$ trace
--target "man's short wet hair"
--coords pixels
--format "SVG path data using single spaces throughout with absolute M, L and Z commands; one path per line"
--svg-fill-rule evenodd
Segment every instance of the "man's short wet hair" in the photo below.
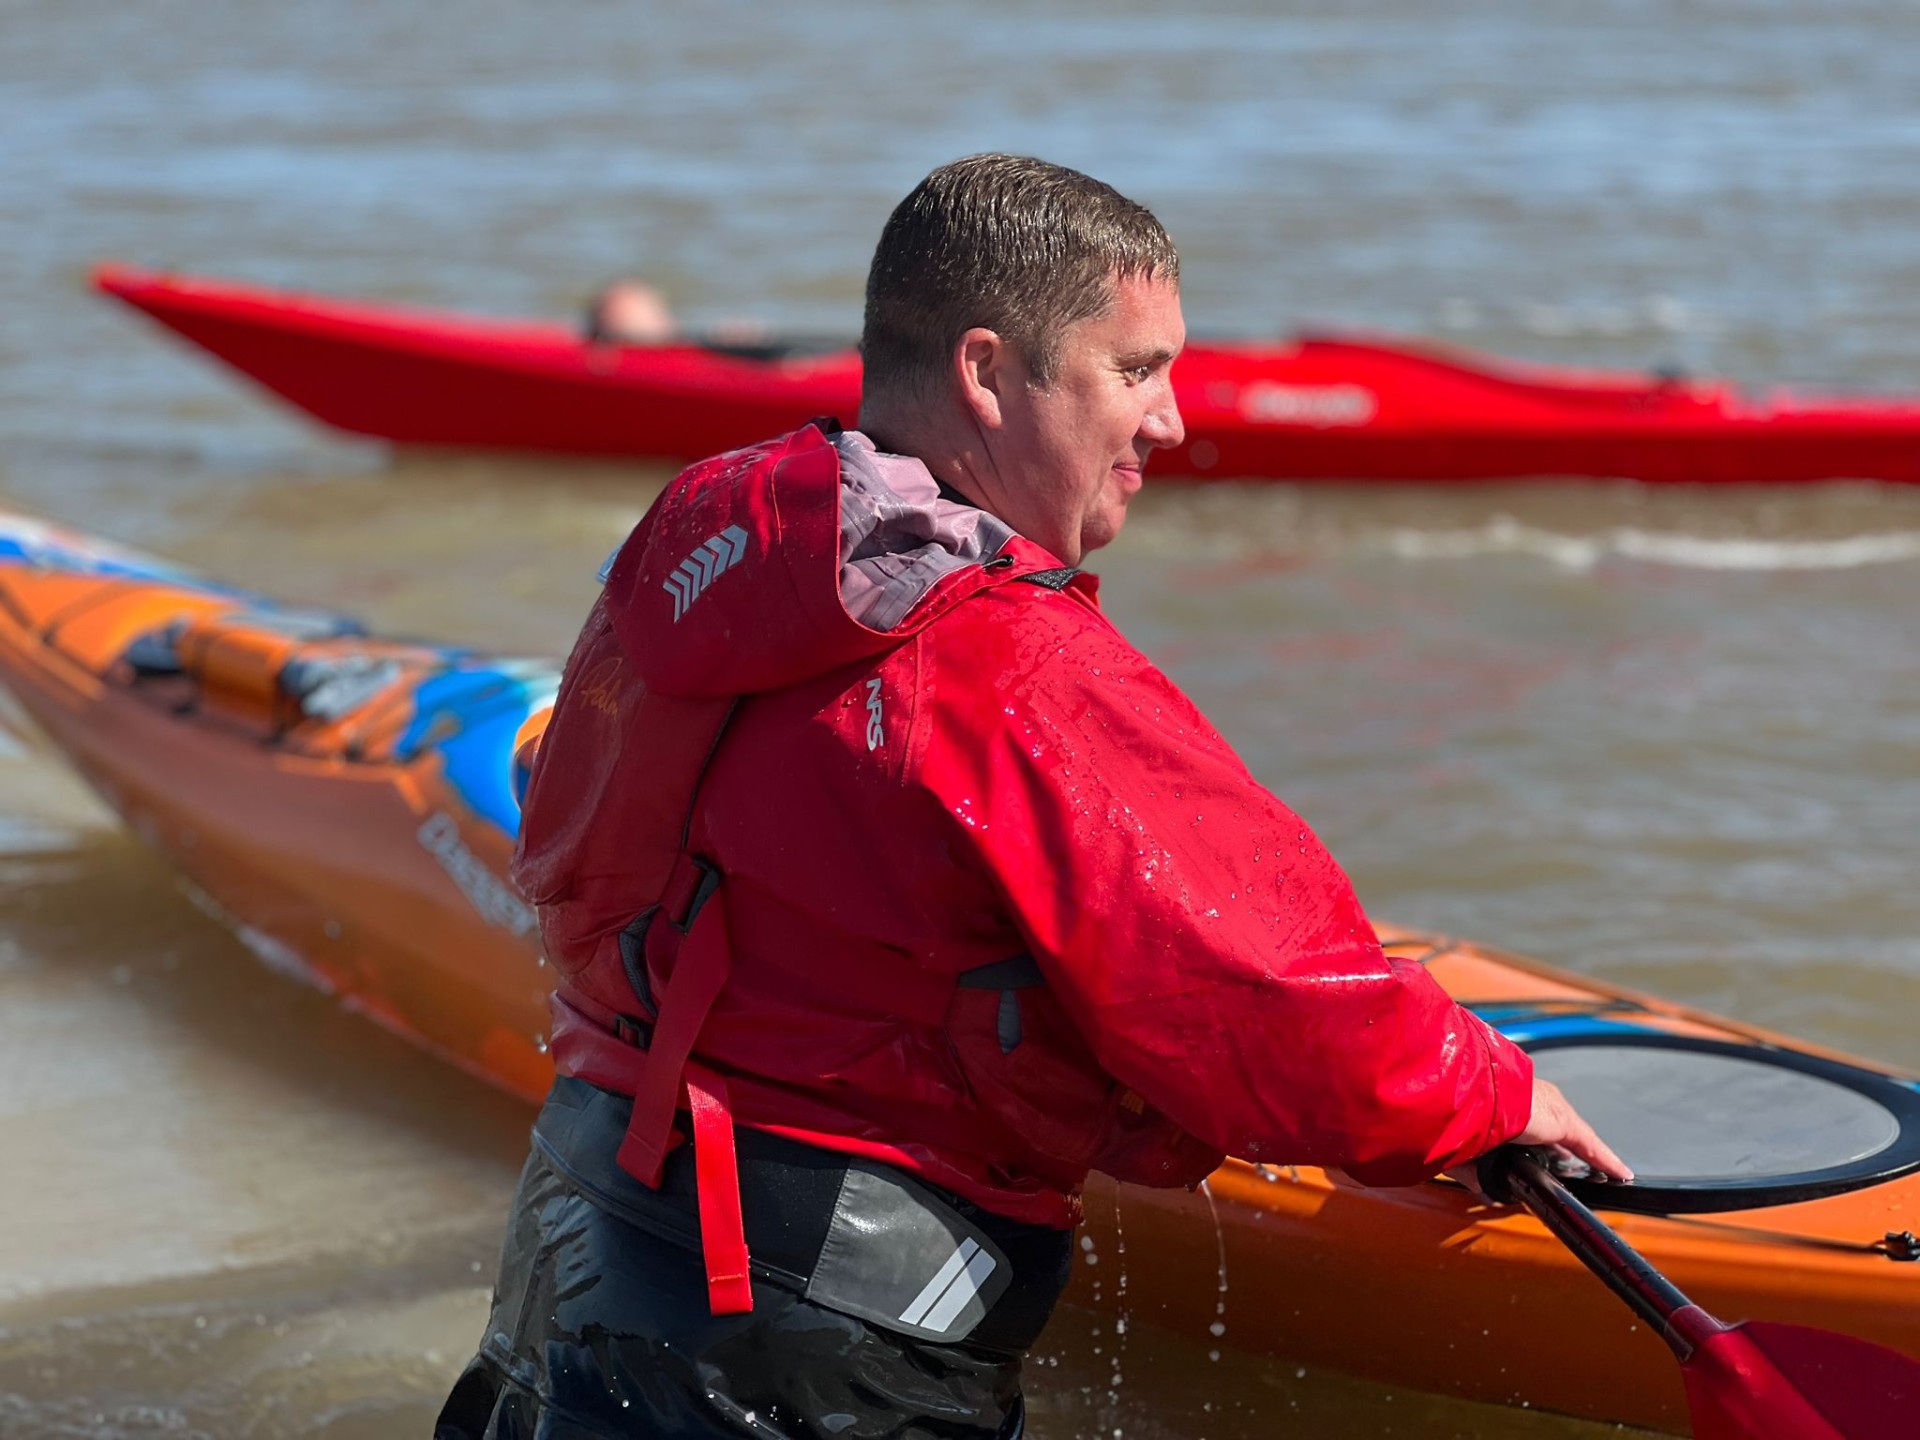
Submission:
M 947 374 L 954 344 L 968 328 L 988 327 L 1019 348 L 1038 385 L 1048 386 L 1056 374 L 1062 333 L 1071 324 L 1104 314 L 1113 302 L 1116 279 L 1143 278 L 1178 285 L 1179 259 L 1173 243 L 1153 213 L 1084 173 L 1029 157 L 981 153 L 934 169 L 891 213 L 876 248 L 867 284 L 862 348 L 868 393 L 929 394 Z

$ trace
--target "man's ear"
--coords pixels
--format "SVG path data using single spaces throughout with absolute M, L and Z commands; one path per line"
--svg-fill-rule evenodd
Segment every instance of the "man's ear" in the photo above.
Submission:
M 1012 347 L 997 331 L 976 326 L 964 332 L 955 343 L 952 355 L 952 372 L 958 398 L 969 413 L 985 429 L 1000 429 L 1006 421 L 1005 402 L 1011 386 L 1025 383 L 1024 369 Z

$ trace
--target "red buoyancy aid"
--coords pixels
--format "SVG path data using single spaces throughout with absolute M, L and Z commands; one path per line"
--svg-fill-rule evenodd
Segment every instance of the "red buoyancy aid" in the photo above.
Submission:
M 1199 713 L 1100 617 L 1091 584 L 981 512 L 935 503 L 933 480 L 919 466 L 914 499 L 860 489 L 871 446 L 813 428 L 692 467 L 669 487 L 624 545 L 570 660 L 527 785 L 514 878 L 536 906 L 558 982 L 551 1047 L 557 1070 L 636 1099 L 618 1164 L 649 1186 L 690 1114 L 705 1260 L 716 1314 L 750 1308 L 731 1141 L 733 1122 L 898 1166 L 1015 1221 L 1070 1227 L 1087 1168 L 1146 1184 L 1195 1184 L 1230 1149 L 1254 1159 L 1342 1165 L 1376 1183 L 1406 1183 L 1516 1134 L 1528 1115 L 1530 1065 L 1414 965 L 1383 956 L 1343 874 L 1294 816 L 1257 785 Z
M 558 1071 L 634 1097 L 633 1117 L 617 1158 L 622 1170 L 656 1188 L 683 1109 L 691 1115 L 711 1300 L 716 1315 L 752 1308 L 733 1159 L 734 1089 L 726 1075 L 696 1059 L 702 1028 L 734 966 L 719 868 L 688 846 L 701 781 L 742 696 L 770 690 L 894 648 L 974 593 L 1041 572 L 1062 573 L 1054 557 L 1014 535 L 982 562 L 961 566 L 921 592 L 906 619 L 882 632 L 849 616 L 841 598 L 841 479 L 838 452 L 820 428 L 811 425 L 789 436 L 694 466 L 664 493 L 620 550 L 572 654 L 528 779 L 513 878 L 539 909 L 544 945 L 558 975 L 550 1048 Z M 831 1009 L 831 986 L 857 988 L 864 1002 L 938 1025 L 959 979 L 902 963 L 896 954 L 849 949 L 837 954 L 819 999 Z M 917 1168 L 898 1147 L 810 1126 L 804 1105 L 789 1116 L 761 1090 L 747 1118 L 791 1137 Z M 1198 1178 L 1219 1158 L 1197 1145 L 1180 1178 Z M 779 581 L 750 587 L 731 577 L 774 567 Z M 690 619 L 705 624 L 699 641 L 673 631 Z

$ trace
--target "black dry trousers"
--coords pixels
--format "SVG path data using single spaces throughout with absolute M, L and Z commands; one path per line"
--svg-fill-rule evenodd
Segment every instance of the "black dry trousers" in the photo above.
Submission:
M 673 1150 L 659 1192 L 640 1186 L 612 1163 L 632 1102 L 573 1079 L 561 1078 L 541 1114 L 513 1203 L 486 1336 L 443 1407 L 434 1440 L 586 1440 L 590 1437 L 800 1437 L 843 1440 L 1010 1440 L 1022 1432 L 1020 1361 L 1044 1324 L 1070 1272 L 1070 1233 L 1008 1221 L 887 1167 L 747 1130 L 738 1132 L 742 1201 L 753 1264 L 753 1311 L 746 1315 L 712 1316 L 699 1244 L 691 1147 Z

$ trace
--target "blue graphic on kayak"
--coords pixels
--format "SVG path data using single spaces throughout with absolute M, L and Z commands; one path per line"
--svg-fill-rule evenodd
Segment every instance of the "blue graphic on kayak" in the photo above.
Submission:
M 518 833 L 519 807 L 513 784 L 512 763 L 515 737 L 528 716 L 552 701 L 559 678 L 550 667 L 535 661 L 504 661 L 482 666 L 457 666 L 425 679 L 415 693 L 415 715 L 395 747 L 395 758 L 405 763 L 429 747 L 441 754 L 447 780 L 472 811 L 510 836 Z
M 189 586 L 210 594 L 240 597 L 246 592 L 210 581 L 191 572 L 148 557 L 86 541 L 24 517 L 0 515 L 0 562 L 18 561 L 46 570 Z
M 1514 1042 L 1523 1046 L 1546 1038 L 1631 1033 L 1645 1033 L 1646 1026 L 1634 1020 L 1613 1017 L 1631 1015 L 1640 1008 L 1628 1000 L 1571 1001 L 1567 1002 L 1479 1002 L 1468 1007 Z

